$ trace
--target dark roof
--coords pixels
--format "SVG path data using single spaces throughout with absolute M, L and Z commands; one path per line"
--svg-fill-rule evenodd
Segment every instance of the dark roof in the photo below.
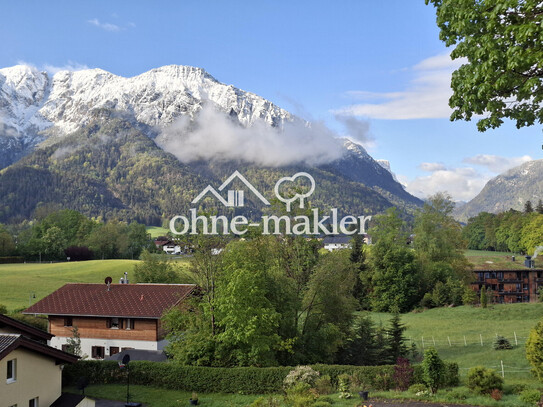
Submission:
M 86 396 L 85 395 L 81 395 L 66 393 L 64 393 L 56 400 L 49 406 L 52 407 L 75 407 L 79 404 L 80 404 L 82 400 L 84 400 Z
M 323 241 L 325 245 L 328 244 L 349 244 L 353 238 L 352 236 L 343 235 L 339 235 L 337 236 L 326 236 Z
M 54 358 L 57 364 L 64 363 L 74 363 L 80 358 L 76 356 L 54 348 L 40 342 L 35 341 L 18 334 L 0 334 L 0 360 L 2 359 L 14 350 L 20 347 Z
M 90 284 L 70 283 L 62 287 L 24 311 L 25 314 L 36 314 L 82 316 L 103 316 L 159 319 L 166 310 L 177 304 L 191 293 L 195 286 L 186 284 L 111 284 L 109 292 L 105 284 Z
M 47 341 L 51 339 L 54 335 L 48 333 L 37 328 L 4 315 L 0 314 L 0 327 L 7 327 L 12 328 L 15 332 L 13 333 L 20 333 L 30 338 L 30 339 Z
M 130 354 L 130 361 L 138 361 L 142 360 L 144 361 L 163 362 L 167 360 L 166 354 L 161 350 L 147 350 L 133 349 L 129 349 L 116 354 L 111 356 L 106 357 L 105 360 L 110 360 L 121 361 L 126 354 Z

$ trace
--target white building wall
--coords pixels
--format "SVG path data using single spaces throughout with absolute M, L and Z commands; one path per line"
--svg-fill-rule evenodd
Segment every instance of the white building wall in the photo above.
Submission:
M 110 347 L 118 347 L 120 352 L 124 348 L 130 348 L 144 350 L 163 350 L 168 343 L 168 340 L 154 341 L 131 340 L 111 339 L 81 338 L 81 348 L 82 356 L 87 356 L 87 359 L 92 359 L 92 346 L 100 346 L 105 348 L 105 357 L 110 356 Z M 57 349 L 62 349 L 62 345 L 67 344 L 69 337 L 54 336 L 51 340 L 49 345 Z

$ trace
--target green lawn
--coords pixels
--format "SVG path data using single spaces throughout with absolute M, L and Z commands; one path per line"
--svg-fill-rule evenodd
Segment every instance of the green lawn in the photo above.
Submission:
M 411 400 L 415 399 L 431 402 L 467 404 L 481 406 L 497 407 L 501 406 L 514 407 L 529 407 L 529 404 L 521 402 L 516 395 L 506 394 L 501 401 L 495 401 L 487 396 L 474 395 L 465 386 L 453 389 L 443 389 L 433 396 L 416 396 L 409 392 L 398 392 L 394 391 L 382 392 L 369 392 L 370 400 L 362 404 L 369 405 L 372 401 L 396 399 Z M 191 397 L 191 393 L 182 391 L 162 389 L 138 385 L 130 385 L 130 401 L 136 401 L 152 407 L 178 407 L 190 405 L 188 401 Z M 252 395 L 230 394 L 198 394 L 199 405 L 210 407 L 247 407 L 257 399 L 262 397 L 267 399 L 272 398 L 279 402 L 281 407 L 287 407 L 282 395 Z M 90 397 L 122 401 L 126 401 L 126 385 L 91 385 L 84 390 L 86 395 Z M 340 399 L 338 393 L 326 396 L 333 401 L 333 406 L 342 407 L 353 407 L 361 404 L 358 394 L 354 393 L 351 399 Z M 75 387 L 66 387 L 62 391 L 79 394 L 80 393 Z
M 114 282 L 118 282 L 125 271 L 129 273 L 129 279 L 133 274 L 133 266 L 139 261 L 131 260 L 95 260 L 95 261 L 52 263 L 4 264 L 0 265 L 0 303 L 12 310 L 29 307 L 29 302 L 34 303 L 69 282 L 102 283 L 107 276 L 111 276 Z M 33 298 L 34 293 L 36 298 Z
M 474 250 L 466 250 L 464 254 L 470 263 L 472 263 L 475 270 L 497 270 L 524 269 L 524 255 L 507 252 L 484 251 Z M 535 263 L 535 267 L 541 267 L 536 258 Z M 515 261 L 512 260 L 512 256 L 515 256 Z
M 407 325 L 406 337 L 416 344 L 420 353 L 423 349 L 422 344 L 427 348 L 434 345 L 442 358 L 459 363 L 461 376 L 465 376 L 468 368 L 478 365 L 494 368 L 501 371 L 501 360 L 504 365 L 506 382 L 518 382 L 527 381 L 534 385 L 537 383 L 529 371 L 529 366 L 524 353 L 524 343 L 530 330 L 543 315 L 543 304 L 539 303 L 532 304 L 519 304 L 493 305 L 485 309 L 478 307 L 465 306 L 453 308 L 437 308 L 418 313 L 413 312 L 402 315 L 402 322 Z M 496 334 L 503 336 L 510 340 L 515 349 L 510 350 L 496 351 L 491 347 Z M 372 313 L 374 320 L 386 326 L 391 314 Z M 518 345 L 515 346 L 515 333 Z
M 152 238 L 156 238 L 160 236 L 166 236 L 169 231 L 169 229 L 161 227 L 153 226 L 148 226 L 146 227 L 147 233 L 149 233 L 150 234 Z

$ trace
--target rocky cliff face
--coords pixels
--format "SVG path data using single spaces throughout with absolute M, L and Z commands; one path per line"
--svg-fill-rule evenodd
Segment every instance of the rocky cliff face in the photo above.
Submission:
M 539 199 L 543 199 L 543 160 L 535 160 L 523 164 L 495 177 L 488 182 L 480 193 L 469 202 L 459 208 L 455 212 L 455 217 L 461 221 L 465 221 L 483 211 L 497 213 L 509 210 L 511 208 L 518 210 L 523 210 L 525 202 L 530 200 L 535 207 Z

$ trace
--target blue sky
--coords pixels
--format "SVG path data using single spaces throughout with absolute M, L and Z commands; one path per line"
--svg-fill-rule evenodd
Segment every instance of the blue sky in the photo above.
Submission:
M 306 119 L 322 121 L 343 136 L 346 130 L 336 118 L 337 114 L 352 115 L 369 123 L 369 134 L 364 143 L 373 158 L 390 160 L 392 169 L 414 194 L 422 196 L 446 189 L 455 199 L 466 200 L 477 194 L 490 177 L 526 160 L 540 158 L 543 138 L 539 127 L 517 130 L 510 122 L 496 130 L 479 133 L 474 122 L 450 122 L 448 105 L 450 71 L 458 64 L 448 59 L 448 50 L 438 38 L 434 9 L 421 0 L 293 1 L 90 1 L 86 2 L 58 1 L 53 2 L 0 0 L 3 19 L 0 29 L 0 68 L 25 63 L 54 72 L 58 68 L 78 69 L 98 67 L 122 76 L 133 76 L 163 65 L 176 64 L 202 67 L 220 81 L 260 95 Z

